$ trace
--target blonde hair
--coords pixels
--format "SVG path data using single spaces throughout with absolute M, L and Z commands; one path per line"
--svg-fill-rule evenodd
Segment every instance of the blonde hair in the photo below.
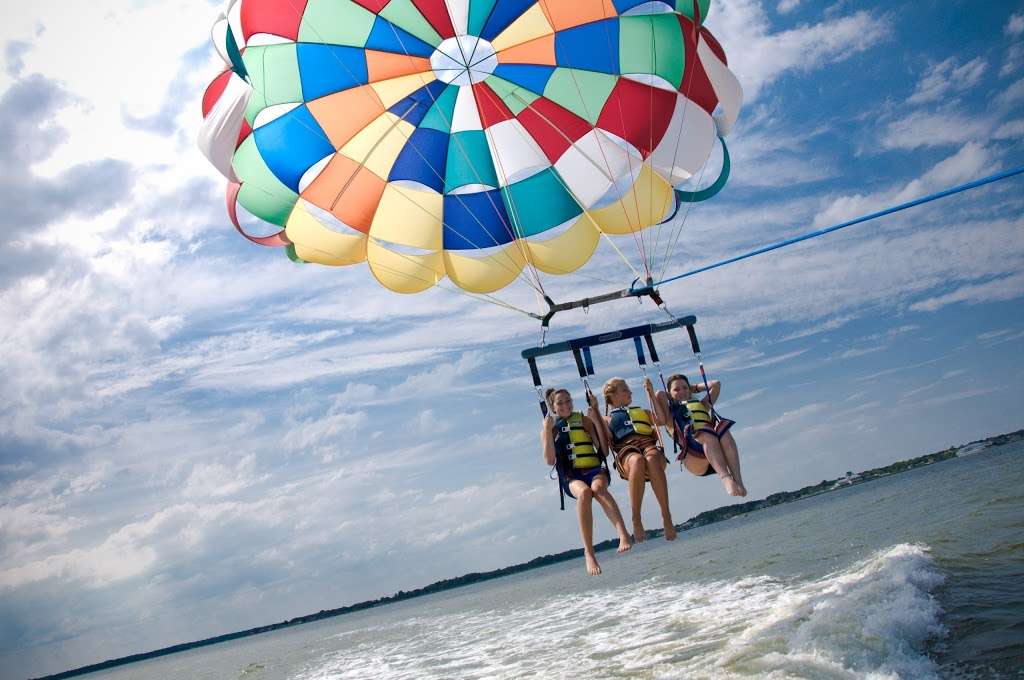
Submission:
M 544 394 L 546 401 L 550 411 L 554 412 L 554 401 L 558 394 L 563 393 L 567 395 L 571 400 L 571 394 L 566 388 L 548 388 Z
M 621 386 L 625 386 L 626 382 L 623 378 L 614 377 L 605 382 L 602 388 L 602 392 L 605 402 L 605 415 L 608 415 L 611 402 L 611 394 Z

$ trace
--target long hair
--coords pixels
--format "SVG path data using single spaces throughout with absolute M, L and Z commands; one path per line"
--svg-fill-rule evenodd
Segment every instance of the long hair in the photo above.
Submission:
M 611 394 L 621 385 L 625 385 L 626 381 L 623 378 L 613 377 L 603 384 L 602 391 L 605 402 L 605 415 L 608 415 L 611 402 Z

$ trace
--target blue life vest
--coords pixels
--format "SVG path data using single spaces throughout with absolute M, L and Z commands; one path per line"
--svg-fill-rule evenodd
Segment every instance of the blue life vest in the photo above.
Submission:
M 630 406 L 628 407 L 619 407 L 611 411 L 610 418 L 610 427 L 613 437 L 613 441 L 617 445 L 633 434 L 648 436 L 654 435 L 654 426 L 647 414 L 646 410 L 640 407 Z

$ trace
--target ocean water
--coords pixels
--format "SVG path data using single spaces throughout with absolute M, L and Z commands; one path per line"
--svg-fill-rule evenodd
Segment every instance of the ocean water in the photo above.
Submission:
M 441 594 L 93 674 L 88 678 L 151 680 L 170 678 L 261 680 L 295 680 L 451 678 L 871 678 L 1024 678 L 1024 444 L 1000 447 L 682 533 L 674 544 L 656 538 L 624 555 L 599 553 L 604 575 L 588 579 L 579 560 Z

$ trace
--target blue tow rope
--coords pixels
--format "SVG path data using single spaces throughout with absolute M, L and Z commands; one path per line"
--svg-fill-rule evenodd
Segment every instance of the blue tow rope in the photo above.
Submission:
M 834 232 L 839 230 L 942 198 L 1024 173 L 1024 166 L 1012 169 L 938 192 L 845 222 L 762 247 L 758 249 L 649 284 L 654 287 L 714 269 L 803 241 Z

